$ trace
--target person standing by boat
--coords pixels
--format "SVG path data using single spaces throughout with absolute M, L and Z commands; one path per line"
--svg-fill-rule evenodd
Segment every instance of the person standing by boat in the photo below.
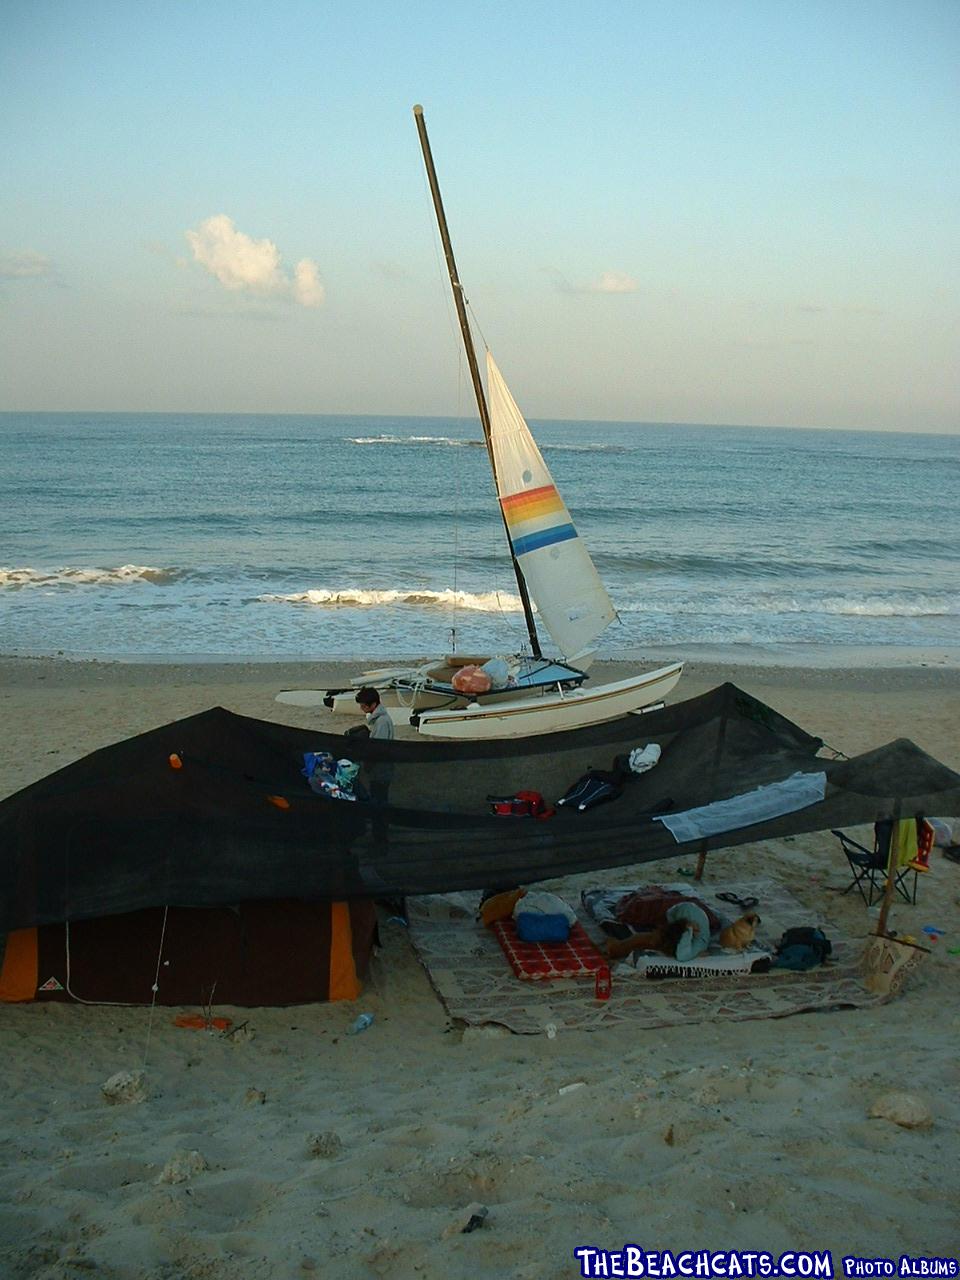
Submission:
M 382 705 L 378 691 L 371 687 L 363 687 L 358 692 L 355 699 L 366 718 L 371 740 L 392 741 L 395 735 L 393 722 L 386 708 Z M 385 761 L 376 761 L 367 764 L 366 770 L 371 802 L 385 807 L 388 802 L 389 789 L 393 775 L 393 765 Z
M 365 774 L 372 810 L 370 817 L 370 834 L 373 846 L 372 853 L 386 849 L 389 839 L 389 822 L 386 814 L 390 786 L 393 776 L 393 764 L 385 760 L 366 761 Z M 358 691 L 355 700 L 365 715 L 371 739 L 384 742 L 391 742 L 395 737 L 393 721 L 381 703 L 378 691 L 366 685 Z M 360 876 L 368 887 L 378 889 L 387 887 L 373 861 L 361 859 L 359 867 Z M 390 902 L 390 909 L 405 918 L 405 902 L 401 897 L 396 904 Z

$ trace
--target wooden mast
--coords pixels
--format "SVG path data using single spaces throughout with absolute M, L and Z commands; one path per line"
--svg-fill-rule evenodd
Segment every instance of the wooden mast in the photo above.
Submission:
M 467 315 L 463 291 L 459 278 L 424 119 L 422 105 L 413 106 L 414 115 L 439 229 L 452 290 L 466 353 L 486 446 L 494 476 L 496 469 L 491 437 L 490 419 Z M 505 515 L 501 506 L 500 511 L 525 617 L 533 655 L 539 659 L 542 655 L 529 595 L 522 570 L 514 554 Z

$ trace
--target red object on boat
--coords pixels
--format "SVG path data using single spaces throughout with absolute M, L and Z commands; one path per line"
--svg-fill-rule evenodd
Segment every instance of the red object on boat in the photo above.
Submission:
M 452 687 L 459 692 L 467 694 L 475 694 L 488 692 L 491 688 L 492 682 L 490 675 L 479 667 L 475 665 L 466 665 L 456 672 L 451 681 Z

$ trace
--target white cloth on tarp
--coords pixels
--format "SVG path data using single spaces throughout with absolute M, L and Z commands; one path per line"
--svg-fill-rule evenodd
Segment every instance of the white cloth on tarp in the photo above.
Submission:
M 661 754 L 661 746 L 656 743 L 651 743 L 642 748 L 634 748 L 629 755 L 629 767 L 633 773 L 640 774 L 651 769 L 659 762 Z
M 823 799 L 825 795 L 826 772 L 809 773 L 797 772 L 787 778 L 732 797 L 703 806 L 673 814 L 659 815 L 656 819 L 669 829 L 677 842 L 681 843 L 742 828 L 802 809 Z
M 577 920 L 575 911 L 560 897 L 548 891 L 540 890 L 530 890 L 523 895 L 514 906 L 513 915 L 515 919 L 521 914 L 561 915 L 566 919 L 568 924 L 572 926 Z
M 928 818 L 927 820 L 934 829 L 934 842 L 937 847 L 950 847 L 954 841 L 954 837 L 953 828 L 947 820 L 938 818 Z

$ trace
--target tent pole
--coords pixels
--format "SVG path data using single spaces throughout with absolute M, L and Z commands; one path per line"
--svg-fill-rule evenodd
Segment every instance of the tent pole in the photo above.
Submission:
M 694 875 L 694 881 L 701 881 L 704 871 L 708 848 L 706 839 L 704 840 L 700 850 Z
M 901 802 L 898 797 L 893 803 L 892 820 L 887 866 L 887 875 L 882 903 L 876 931 L 877 936 L 885 936 L 887 928 L 887 918 L 892 902 L 897 873 L 897 866 L 894 862 L 894 855 L 899 853 L 899 825 L 901 818 Z

